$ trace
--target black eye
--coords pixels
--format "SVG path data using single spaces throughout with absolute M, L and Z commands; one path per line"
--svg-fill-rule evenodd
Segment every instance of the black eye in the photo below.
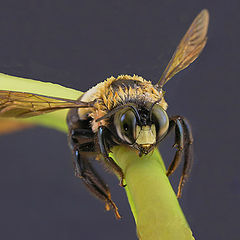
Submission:
M 118 112 L 115 116 L 114 120 L 114 124 L 115 124 L 118 136 L 123 140 L 129 143 L 129 144 L 133 144 L 135 141 L 135 135 L 136 123 L 136 119 L 135 115 L 132 110 L 125 110 Z
M 153 108 L 152 111 L 152 120 L 154 125 L 155 123 L 157 138 L 158 140 L 165 136 L 165 135 L 167 132 L 169 125 L 169 121 L 167 113 L 165 112 L 163 108 L 156 104 Z

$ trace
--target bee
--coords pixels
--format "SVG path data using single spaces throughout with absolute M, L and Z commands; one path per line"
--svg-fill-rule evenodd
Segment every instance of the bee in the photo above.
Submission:
M 107 210 L 113 209 L 117 218 L 120 218 L 117 207 L 113 201 L 108 187 L 94 169 L 90 160 L 93 156 L 97 159 L 101 158 L 107 167 L 119 176 L 120 180 L 120 185 L 124 187 L 124 174 L 121 168 L 117 164 L 109 155 L 112 147 L 119 145 L 126 145 L 135 150 L 141 156 L 151 153 L 164 138 L 173 130 L 175 131 L 175 143 L 176 151 L 175 156 L 168 169 L 166 175 L 170 176 L 176 169 L 183 157 L 184 163 L 178 189 L 177 197 L 181 196 L 183 186 L 190 173 L 193 157 L 193 152 L 192 147 L 193 141 L 192 132 L 187 119 L 180 115 L 169 117 L 166 111 L 168 106 L 164 98 L 165 93 L 162 88 L 168 80 L 172 78 L 175 74 L 184 69 L 198 57 L 206 44 L 209 15 L 207 10 L 202 10 L 193 22 L 179 44 L 166 68 L 157 84 L 153 85 L 152 83 L 137 75 L 121 75 L 117 77 L 111 77 L 93 87 L 76 100 L 58 98 L 23 92 L 19 92 L 0 90 L 0 117 L 10 117 L 21 118 L 30 117 L 55 111 L 62 109 L 70 109 L 67 115 L 68 135 L 68 140 L 73 156 L 73 162 L 75 175 L 81 179 L 86 186 L 96 197 L 105 202 Z

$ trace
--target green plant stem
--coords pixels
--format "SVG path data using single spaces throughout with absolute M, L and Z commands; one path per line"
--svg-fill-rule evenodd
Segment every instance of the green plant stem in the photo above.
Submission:
M 64 98 L 75 99 L 79 98 L 82 94 L 83 93 L 79 91 L 74 89 L 64 87 L 60 85 L 51 83 L 28 79 L 12 76 L 6 74 L 0 73 L 0 89 L 2 90 L 6 90 L 23 92 L 27 92 L 42 95 L 54 97 Z
M 193 240 L 191 231 L 187 223 L 168 179 L 165 174 L 166 170 L 161 157 L 157 149 L 152 153 L 140 158 L 136 153 L 128 147 L 122 146 L 114 147 L 112 155 L 115 160 L 123 170 L 127 186 L 126 191 L 131 208 L 136 222 L 138 235 L 141 240 Z M 14 77 L 4 74 L 0 74 L 0 90 L 6 90 L 28 92 L 49 96 L 76 99 L 81 96 L 82 92 L 75 90 L 63 87 L 59 85 L 55 84 Z M 63 110 L 36 117 L 31 118 L 24 120 L 34 124 L 41 125 L 62 131 L 67 133 L 66 117 L 67 111 Z
M 127 147 L 122 146 L 113 148 L 113 155 L 124 172 L 127 186 L 126 190 L 131 208 L 136 222 L 138 235 L 141 240 L 168 240 L 172 239 L 183 240 L 190 240 L 194 239 L 180 207 L 178 201 L 174 192 L 166 175 L 166 170 L 158 150 L 156 149 L 152 155 L 150 155 L 140 157 L 132 150 Z

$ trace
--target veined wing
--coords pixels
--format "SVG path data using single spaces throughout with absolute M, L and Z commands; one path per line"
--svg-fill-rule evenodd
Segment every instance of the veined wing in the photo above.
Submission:
M 196 59 L 199 55 L 203 49 L 206 44 L 207 38 L 207 34 L 209 19 L 209 15 L 208 11 L 204 8 L 197 16 L 180 42 L 171 59 L 160 79 L 156 86 L 161 89 L 165 83 L 175 75 L 175 74 L 184 69 Z
M 35 116 L 54 111 L 63 109 L 72 108 L 86 108 L 93 107 L 93 102 L 86 103 L 78 100 L 74 100 L 59 98 L 44 96 L 30 93 L 10 91 L 0 90 L 0 117 L 8 117 L 23 118 Z

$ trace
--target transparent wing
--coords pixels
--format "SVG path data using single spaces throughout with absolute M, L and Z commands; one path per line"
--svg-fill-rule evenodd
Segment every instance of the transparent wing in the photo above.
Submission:
M 209 15 L 208 11 L 204 8 L 197 16 L 180 42 L 171 59 L 160 79 L 156 86 L 160 88 L 170 79 L 177 73 L 182 70 L 186 68 L 190 64 L 197 58 L 203 49 L 206 43 L 207 39 L 207 34 L 209 19 Z
M 79 101 L 80 100 L 74 100 L 58 98 L 44 96 L 30 93 L 20 92 L 8 91 L 0 90 L 0 117 L 8 117 L 23 118 L 35 116 L 54 111 L 69 108 L 84 108 L 93 107 L 93 102 L 88 103 Z

